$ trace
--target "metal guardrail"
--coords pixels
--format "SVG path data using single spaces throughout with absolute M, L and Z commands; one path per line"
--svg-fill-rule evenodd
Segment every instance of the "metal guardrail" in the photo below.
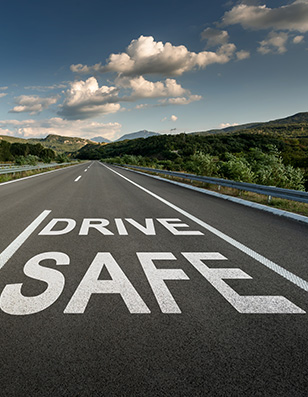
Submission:
M 270 202 L 272 197 L 275 197 L 290 200 L 306 203 L 308 203 L 308 192 L 303 191 L 280 188 L 272 186 L 268 186 L 249 183 L 232 181 L 232 180 L 202 176 L 191 174 L 186 173 L 169 171 L 137 166 L 133 165 L 122 164 L 115 164 L 115 165 L 127 167 L 137 169 L 143 171 L 147 171 L 159 174 L 195 181 L 233 188 L 240 190 L 252 192 L 268 196 L 268 202 Z
M 22 166 L 14 166 L 16 165 L 9 166 L 7 165 L 0 167 L 0 175 L 18 173 L 27 171 L 43 169 L 56 167 L 57 166 L 68 165 L 73 164 L 76 162 L 71 162 L 69 163 L 57 163 L 43 164 L 39 164 L 35 166 L 26 165 Z

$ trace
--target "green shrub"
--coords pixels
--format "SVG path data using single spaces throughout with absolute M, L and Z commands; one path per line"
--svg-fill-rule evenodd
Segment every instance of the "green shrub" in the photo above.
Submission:
M 255 175 L 255 183 L 271 186 L 274 186 L 284 188 L 300 190 L 304 190 L 305 175 L 301 169 L 293 167 L 292 165 L 285 165 L 280 153 L 277 148 L 273 146 L 270 149 L 269 153 L 264 153 L 259 149 L 251 149 L 247 157 L 248 157 L 253 171 Z
M 33 155 L 29 155 L 27 156 L 17 156 L 15 160 L 15 164 L 18 165 L 29 165 L 33 166 L 37 165 L 38 159 L 38 157 Z
M 69 160 L 68 156 L 67 156 L 64 154 L 59 154 L 55 157 L 55 161 L 58 163 L 64 163 L 69 162 Z
M 198 152 L 190 156 L 190 160 L 188 163 L 189 168 L 196 174 L 207 176 L 217 176 L 218 170 L 217 162 L 215 158 L 212 156 L 208 154 L 204 154 L 203 152 Z
M 231 180 L 250 183 L 254 182 L 254 174 L 248 161 L 243 157 L 237 157 L 231 154 L 227 154 L 227 161 L 219 163 L 219 172 L 222 178 L 225 178 Z

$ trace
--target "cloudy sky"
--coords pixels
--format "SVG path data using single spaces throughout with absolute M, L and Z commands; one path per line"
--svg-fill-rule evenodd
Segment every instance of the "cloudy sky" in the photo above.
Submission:
M 124 134 L 145 129 L 163 133 L 193 132 L 253 121 L 266 121 L 308 110 L 307 72 L 308 68 L 308 0 L 250 0 L 230 1 L 208 0 L 158 0 L 154 2 L 118 0 L 114 2 L 101 0 L 10 0 L 1 4 L 0 45 L 0 135 L 11 135 L 23 137 L 45 137 L 48 133 L 89 138 L 101 135 L 112 140 Z

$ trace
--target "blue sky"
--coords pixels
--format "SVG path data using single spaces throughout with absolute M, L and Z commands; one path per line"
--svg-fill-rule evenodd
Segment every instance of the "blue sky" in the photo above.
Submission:
M 93 0 L 29 1 L 11 0 L 1 6 L 0 45 L 1 51 L 0 74 L 0 134 L 24 137 L 43 137 L 51 133 L 89 138 L 103 136 L 112 140 L 124 134 L 144 129 L 164 133 L 174 133 L 200 131 L 253 121 L 266 121 L 308 110 L 307 78 L 308 62 L 308 0 L 242 0 L 238 1 L 196 0 L 168 0 L 152 2 L 119 0 L 115 2 Z

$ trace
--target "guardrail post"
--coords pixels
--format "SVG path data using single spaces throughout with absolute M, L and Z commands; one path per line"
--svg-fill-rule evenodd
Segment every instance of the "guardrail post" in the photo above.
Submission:
M 270 204 L 272 199 L 272 196 L 270 195 L 268 195 L 268 201 L 267 199 L 268 204 Z

